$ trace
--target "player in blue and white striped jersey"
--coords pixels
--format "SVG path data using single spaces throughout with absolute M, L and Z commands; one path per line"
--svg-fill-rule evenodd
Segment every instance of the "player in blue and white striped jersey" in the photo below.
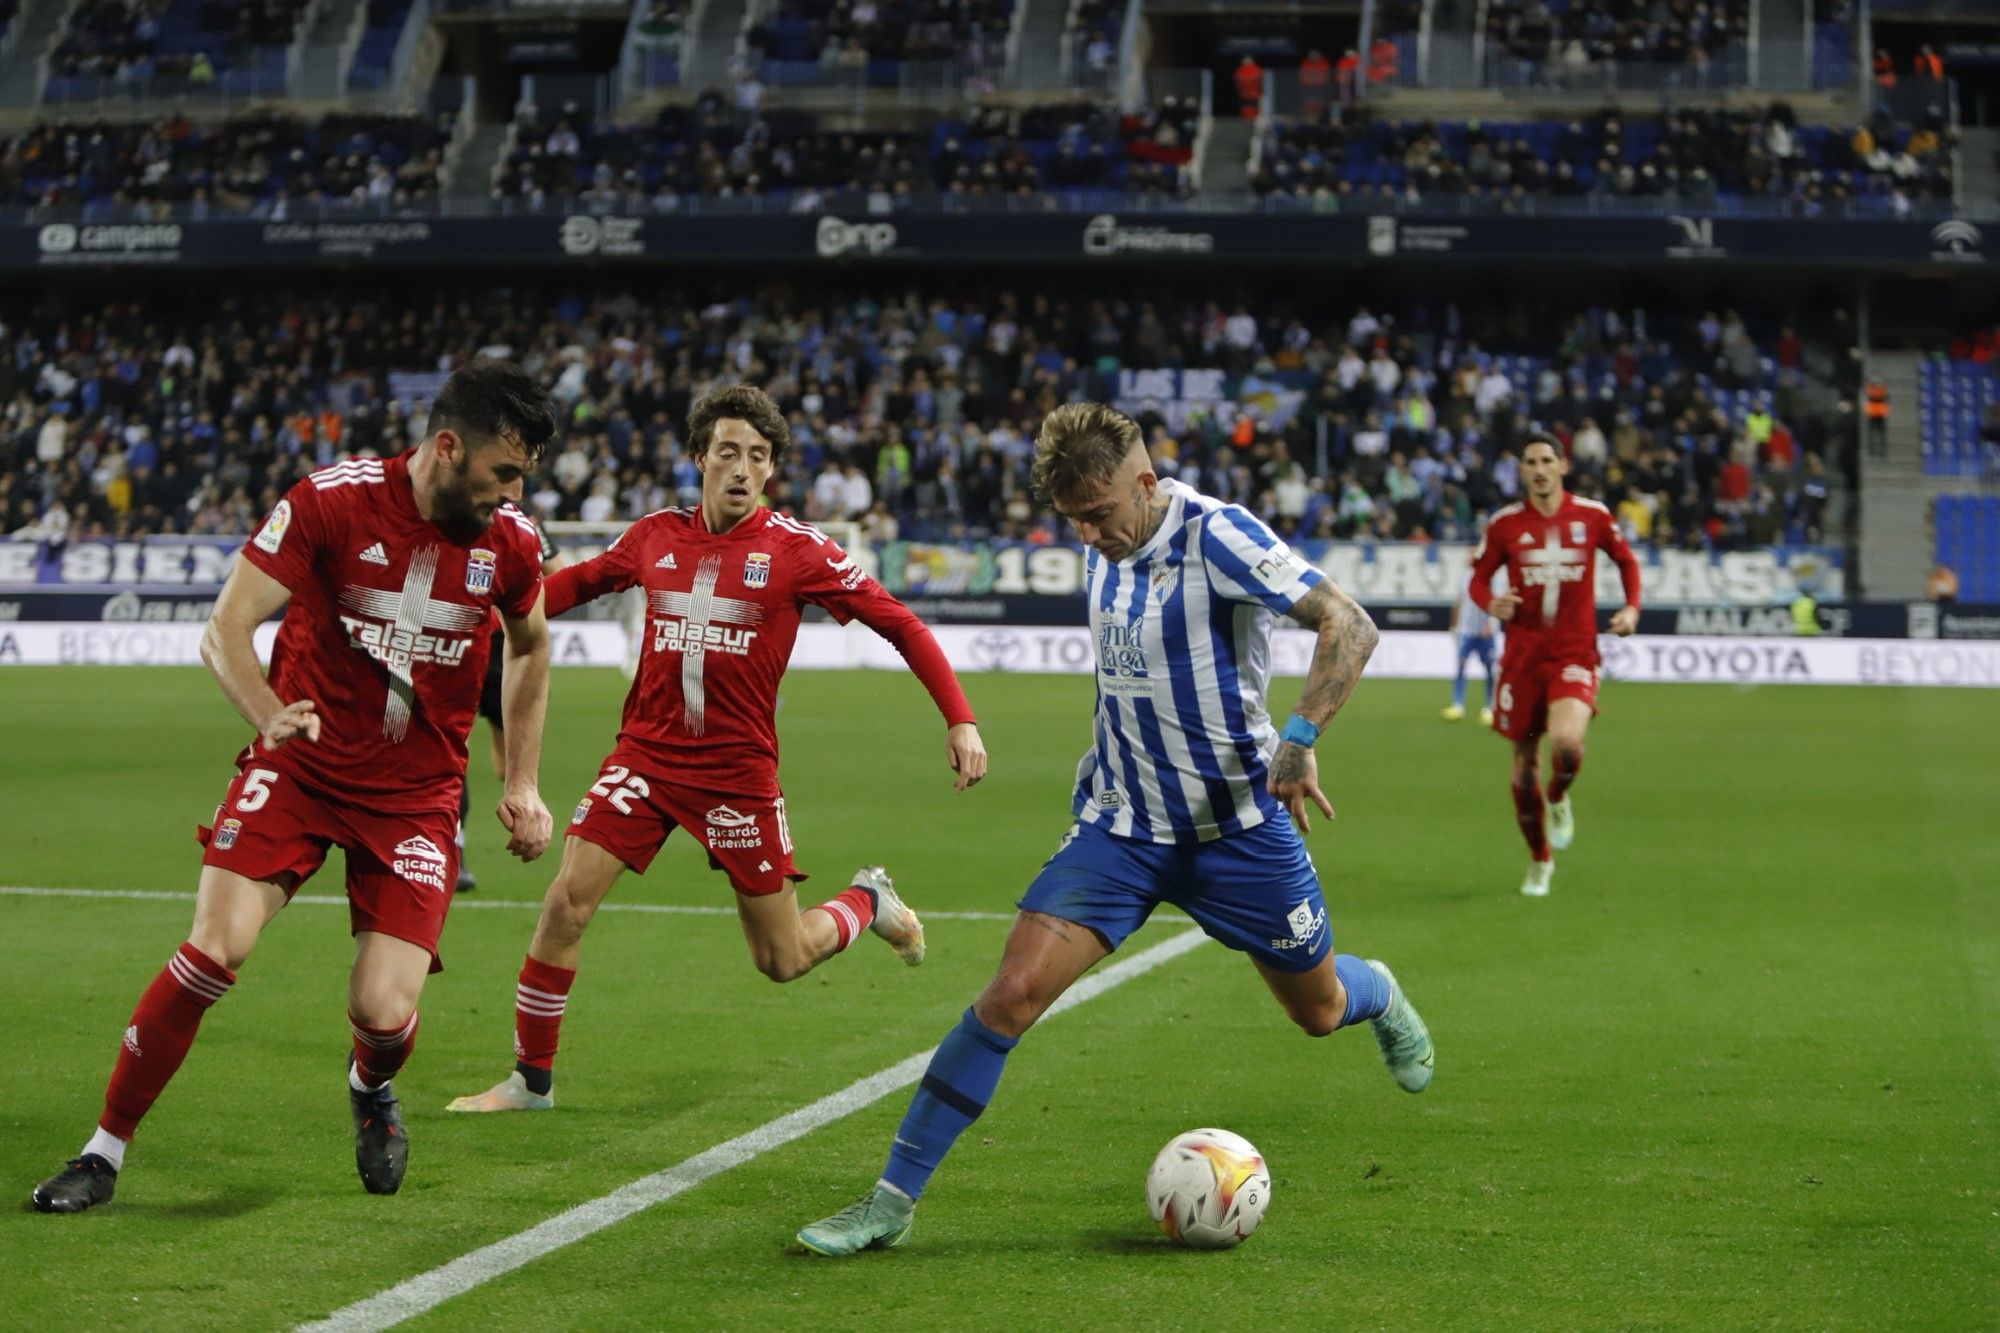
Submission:
M 1467 576 L 1452 615 L 1451 631 L 1456 662 L 1452 701 L 1442 712 L 1443 720 L 1456 721 L 1465 717 L 1468 661 L 1475 656 L 1481 661 L 1485 674 L 1485 693 L 1480 715 L 1482 725 L 1492 725 L 1495 690 L 1495 652 L 1500 628 L 1499 621 L 1472 599 L 1471 576 Z
M 1072 825 L 1023 898 L 998 973 L 936 1051 L 894 1139 L 884 1176 L 860 1202 L 797 1233 L 808 1250 L 832 1256 L 901 1245 L 909 1235 L 916 1201 L 952 1143 L 983 1111 L 1019 1038 L 1080 976 L 1119 946 L 1164 901 L 1185 911 L 1211 936 L 1250 957 L 1283 1009 L 1310 1036 L 1370 1020 L 1396 1083 L 1418 1093 L 1431 1081 L 1434 1047 L 1422 1022 L 1386 966 L 1334 950 L 1323 893 L 1300 834 L 1309 829 L 1309 804 L 1331 818 L 1334 809 L 1318 784 L 1312 745 L 1347 699 L 1378 638 L 1365 612 L 1250 513 L 1156 476 L 1135 422 L 1107 406 L 1087 403 L 1062 407 L 1045 417 L 1037 443 L 1034 484 L 1088 543 L 1090 627 L 1098 651 L 1092 745 L 1079 766 Z M 1317 644 L 1297 709 L 1279 731 L 1266 708 L 1272 626 L 1280 614 L 1317 632 Z

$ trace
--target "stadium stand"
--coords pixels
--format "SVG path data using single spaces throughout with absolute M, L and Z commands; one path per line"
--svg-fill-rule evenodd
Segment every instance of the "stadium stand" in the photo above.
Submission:
M 1745 0 L 1490 0 L 1485 12 L 1493 72 L 1504 83 L 1534 82 L 1558 85 L 1614 62 L 1628 79 L 1636 67 L 1649 66 L 1669 83 L 1676 74 L 1702 75 L 1712 67 L 1740 66 L 1749 35 L 1751 5 Z
M 1919 370 L 1919 429 L 1925 472 L 1936 475 L 2000 475 L 2000 380 L 1996 380 L 1991 364 L 1962 360 L 1934 360 L 1925 362 Z
M 397 374 L 501 347 L 550 381 L 568 416 L 566 440 L 528 491 L 537 512 L 563 518 L 631 517 L 693 496 L 700 483 L 677 433 L 694 395 L 742 373 L 765 384 L 788 413 L 797 445 L 775 499 L 814 519 L 851 519 L 910 537 L 1055 540 L 1061 524 L 1034 505 L 1025 475 L 1039 416 L 1076 393 L 1114 397 L 1120 368 L 1212 367 L 1230 387 L 1229 405 L 1130 400 L 1162 469 L 1256 508 L 1286 533 L 1317 537 L 1467 538 L 1483 514 L 1518 495 L 1517 450 L 1530 430 L 1552 430 L 1574 459 L 1574 487 L 1608 502 L 1639 539 L 1720 550 L 1819 536 L 1832 427 L 1807 407 L 1801 380 L 1759 355 L 1735 315 L 1672 319 L 1591 309 L 1529 338 L 1498 310 L 1392 315 L 1260 303 L 1261 315 L 1207 301 L 1041 293 L 972 299 L 908 290 L 889 300 L 863 290 L 804 298 L 783 285 L 731 301 L 633 295 L 434 297 L 392 289 L 295 299 L 241 297 L 218 319 L 131 301 L 64 318 L 0 306 L 0 455 L 8 459 L 3 530 L 51 533 L 244 532 L 298 475 L 355 452 L 395 452 L 421 433 L 422 403 L 397 394 Z
M 0 141 L 0 203 L 52 216 L 73 213 L 92 219 L 143 219 L 179 208 L 193 218 L 243 213 L 279 219 L 297 212 L 391 212 L 436 199 L 450 124 L 416 117 L 341 113 L 310 122 L 279 112 L 261 111 L 202 126 L 182 115 L 140 124 L 58 122 L 41 124 L 15 139 Z
M 172 95 L 281 93 L 285 87 L 286 51 L 307 8 L 307 0 L 82 0 L 49 58 L 50 73 L 42 95 L 46 103 L 84 102 L 130 95 L 168 96 Z
M 413 5 L 413 0 L 368 0 L 366 25 L 348 73 L 348 87 L 356 91 L 382 88 L 389 78 L 397 46 L 400 42 Z
M 763 83 L 773 88 L 822 82 L 832 72 L 863 78 L 870 86 L 895 87 L 905 62 L 946 62 L 969 58 L 975 63 L 997 56 L 1005 46 L 1015 0 L 780 0 L 769 16 L 752 26 L 745 40 L 760 57 L 757 68 Z
M 2000 604 L 2000 495 L 1940 495 L 1935 501 L 1936 561 L 1953 571 L 1959 580 L 1959 601 L 1983 604 Z
M 1723 209 L 1779 199 L 1804 208 L 1871 208 L 1886 215 L 1909 211 L 1917 200 L 1950 200 L 1954 178 L 1947 137 L 1934 128 L 1887 125 L 1841 129 L 1798 125 L 1783 103 L 1755 111 L 1685 110 L 1661 117 L 1629 116 L 1610 105 L 1588 120 L 1500 122 L 1389 121 L 1333 107 L 1314 119 L 1274 119 L 1259 145 L 1253 185 L 1263 195 L 1315 195 L 1373 191 L 1414 199 L 1487 197 L 1679 200 Z

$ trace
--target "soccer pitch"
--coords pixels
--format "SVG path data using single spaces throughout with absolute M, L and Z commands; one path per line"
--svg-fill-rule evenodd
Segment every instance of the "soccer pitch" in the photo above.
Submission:
M 1441 723 L 1442 684 L 1368 681 L 1319 747 L 1322 779 L 1341 815 L 1310 835 L 1341 948 L 1391 961 L 1437 1038 L 1437 1081 L 1419 1098 L 1393 1087 L 1365 1030 L 1313 1042 L 1289 1026 L 1245 960 L 1212 944 L 1186 951 L 1046 1022 L 1012 1058 L 995 1102 L 938 1173 L 907 1249 L 831 1263 L 792 1246 L 795 1228 L 852 1201 L 875 1177 L 908 1094 L 903 1089 L 437 1306 L 410 1327 L 983 1328 L 1253 1327 L 1992 1327 L 2000 1310 L 2000 695 L 1970 690 L 1609 686 L 1576 799 L 1579 833 L 1544 902 L 1523 899 L 1503 743 L 1471 723 Z M 915 681 L 887 673 L 799 672 L 787 679 L 779 721 L 791 826 L 817 902 L 863 861 L 882 860 L 929 924 L 930 959 L 912 972 L 872 938 L 790 987 L 755 974 L 731 912 L 607 911 L 586 940 L 550 1114 L 448 1117 L 442 1106 L 508 1071 L 514 978 L 555 856 L 526 867 L 503 860 L 483 733 L 474 737 L 473 894 L 454 910 L 401 1093 L 413 1143 L 408 1183 L 393 1199 L 362 1193 L 341 1077 L 348 937 L 344 908 L 299 902 L 275 922 L 136 1140 L 114 1204 L 76 1218 L 30 1214 L 26 1194 L 88 1135 L 130 1006 L 188 929 L 190 899 L 0 895 L 0 926 L 13 944 L 0 995 L 17 1035 L 1 1093 L 0 1325 L 279 1328 L 323 1317 L 744 1134 L 928 1049 L 992 974 L 1016 897 L 1062 834 L 1091 691 L 1088 677 L 968 676 L 994 769 L 975 792 L 951 793 L 938 720 Z M 192 894 L 195 823 L 209 819 L 246 732 L 200 670 L 104 668 L 0 673 L 0 885 Z M 1262 1230 L 1235 1252 L 1181 1251 L 1150 1227 L 1141 1192 L 1146 1165 L 1171 1135 L 1206 1124 L 1247 1135 L 1271 1161 L 1274 1201 Z M 560 825 L 609 748 L 625 683 L 610 672 L 556 672 L 542 790 Z M 679 834 L 648 876 L 623 880 L 611 903 L 727 909 L 729 889 Z M 1132 956 L 1189 928 L 1162 916 L 1126 946 Z M 339 894 L 338 857 L 306 893 Z

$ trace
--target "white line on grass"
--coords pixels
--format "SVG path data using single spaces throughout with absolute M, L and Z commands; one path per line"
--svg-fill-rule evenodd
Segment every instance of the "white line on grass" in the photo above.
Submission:
M 484 1247 L 335 1312 L 322 1321 L 301 1326 L 304 1333 L 376 1333 L 437 1307 L 446 1301 L 608 1227 L 863 1108 L 919 1079 L 935 1050 L 925 1050 L 814 1103 L 783 1116 L 677 1164 L 547 1220 L 516 1235 Z M 1191 929 L 1081 980 L 1047 1010 L 1047 1018 L 1088 1001 L 1205 943 L 1207 936 Z
M 193 902 L 196 894 L 184 891 L 120 890 L 18 886 L 0 886 L 0 896 L 169 901 Z M 622 903 L 604 902 L 599 912 L 616 912 L 737 917 L 734 906 L 685 904 Z M 451 910 L 490 909 L 540 910 L 541 901 L 491 899 L 456 896 Z M 924 910 L 918 914 L 925 920 L 990 921 L 1014 921 L 1016 913 Z M 292 899 L 293 903 L 320 906 L 346 906 L 346 896 L 299 894 Z

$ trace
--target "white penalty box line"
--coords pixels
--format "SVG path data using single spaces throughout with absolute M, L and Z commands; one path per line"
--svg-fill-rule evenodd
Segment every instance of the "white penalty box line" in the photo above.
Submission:
M 866 1107 L 919 1079 L 936 1050 L 933 1046 L 822 1099 L 507 1238 L 473 1251 L 301 1327 L 302 1333 L 379 1333 L 577 1242 Z M 1054 1003 L 1043 1017 L 1056 1016 L 1199 947 L 1209 938 L 1199 930 L 1187 930 L 1124 960 L 1086 976 Z

